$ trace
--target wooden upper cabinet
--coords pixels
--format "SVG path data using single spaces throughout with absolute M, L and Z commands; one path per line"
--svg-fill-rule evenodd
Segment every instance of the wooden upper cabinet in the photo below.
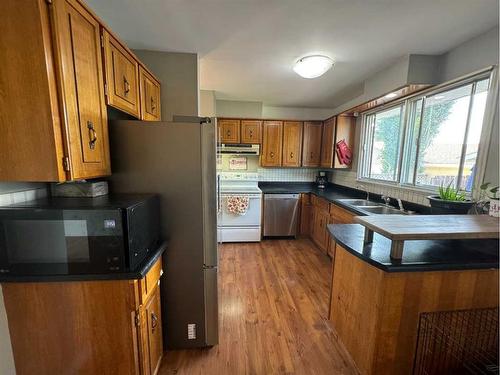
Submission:
M 100 24 L 79 2 L 72 0 L 54 0 L 49 4 L 43 1 L 25 2 L 21 8 L 16 0 L 5 0 L 0 2 L 0 11 L 4 16 L 0 28 L 0 44 L 4 47 L 0 57 L 1 126 L 2 132 L 0 139 L 0 181 L 62 181 L 98 177 L 110 174 L 109 148 L 102 62 L 100 42 Z
M 103 36 L 104 52 L 106 72 L 107 96 L 107 104 L 125 112 L 137 118 L 140 118 L 139 81 L 139 64 L 133 55 L 129 52 L 114 38 L 105 30 L 103 30 Z
M 321 144 L 323 124 L 321 121 L 312 121 L 310 122 L 304 122 L 302 166 L 307 167 L 316 167 L 320 166 L 321 152 Z
M 246 144 L 261 144 L 261 135 L 262 121 L 256 120 L 241 120 L 241 143 Z
M 71 179 L 79 179 L 102 176 L 110 173 L 109 148 L 107 120 L 107 113 L 104 94 L 104 82 L 100 42 L 100 24 L 77 0 L 60 0 L 52 3 L 55 8 L 55 32 L 59 43 L 62 72 L 62 84 L 67 120 L 67 144 L 70 162 L 70 171 Z
M 283 124 L 283 149 L 282 166 L 291 167 L 300 167 L 301 163 L 302 138 L 303 126 L 303 122 L 291 121 L 285 121 Z
M 140 91 L 141 113 L 141 119 L 148 121 L 161 121 L 161 107 L 160 90 L 161 92 L 160 84 L 143 66 L 139 66 Z
M 261 165 L 265 167 L 276 167 L 281 166 L 282 160 L 282 151 L 283 129 L 283 121 L 263 121 L 263 144 L 261 156 Z
M 335 140 L 334 149 L 333 168 L 351 168 L 351 165 L 341 164 L 339 159 L 335 150 L 335 144 L 340 141 L 344 140 L 354 154 L 354 141 L 355 135 L 356 117 L 352 116 L 337 116 L 336 127 Z
M 219 138 L 221 143 L 240 143 L 240 120 L 234 119 L 219 119 L 218 122 L 218 126 Z
M 326 168 L 332 168 L 335 150 L 334 151 L 335 143 L 335 135 L 336 117 L 332 117 L 325 121 L 324 120 L 323 128 L 320 166 Z

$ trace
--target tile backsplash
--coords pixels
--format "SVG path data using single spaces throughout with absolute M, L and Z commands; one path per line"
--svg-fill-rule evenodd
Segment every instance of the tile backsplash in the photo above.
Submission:
M 302 168 L 258 168 L 259 181 L 269 181 L 292 182 L 311 182 L 315 181 L 318 173 L 318 169 Z
M 392 186 L 388 186 L 364 182 L 360 182 L 356 180 L 357 175 L 356 171 L 336 170 L 328 173 L 329 181 L 336 184 L 354 188 L 357 186 L 363 186 L 373 193 L 382 195 L 386 195 L 390 197 L 422 205 L 429 206 L 429 202 L 426 197 L 430 194 L 428 192 L 424 192 Z
M 10 205 L 10 204 L 23 202 L 46 197 L 48 192 L 46 187 L 39 187 L 20 191 L 11 192 L 0 194 L 0 206 Z

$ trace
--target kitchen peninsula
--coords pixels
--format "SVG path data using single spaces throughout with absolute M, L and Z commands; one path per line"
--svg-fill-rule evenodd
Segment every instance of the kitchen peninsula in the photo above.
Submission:
M 466 240 L 430 240 L 408 241 L 405 245 L 405 251 L 401 260 L 395 260 L 390 257 L 391 241 L 375 232 L 372 243 L 364 245 L 364 227 L 358 224 L 338 224 L 327 226 L 335 246 L 329 318 L 339 338 L 355 362 L 361 374 L 408 374 L 412 371 L 417 339 L 420 313 L 429 312 L 497 307 L 499 302 L 498 278 L 499 274 L 498 239 Z

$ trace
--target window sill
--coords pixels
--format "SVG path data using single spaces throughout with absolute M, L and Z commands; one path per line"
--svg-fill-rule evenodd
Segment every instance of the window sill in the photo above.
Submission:
M 382 187 L 401 189 L 402 190 L 420 194 L 423 195 L 427 195 L 438 194 L 438 189 L 410 186 L 412 185 L 404 185 L 394 182 L 384 182 L 376 180 L 368 179 L 358 178 L 356 179 L 357 183 L 374 185 Z

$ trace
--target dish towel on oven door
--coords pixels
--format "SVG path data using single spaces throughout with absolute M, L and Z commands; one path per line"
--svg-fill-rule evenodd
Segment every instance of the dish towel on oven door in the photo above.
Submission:
M 243 196 L 230 196 L 229 198 L 228 196 L 226 203 L 228 212 L 237 215 L 245 215 L 247 212 L 249 204 L 249 197 Z

